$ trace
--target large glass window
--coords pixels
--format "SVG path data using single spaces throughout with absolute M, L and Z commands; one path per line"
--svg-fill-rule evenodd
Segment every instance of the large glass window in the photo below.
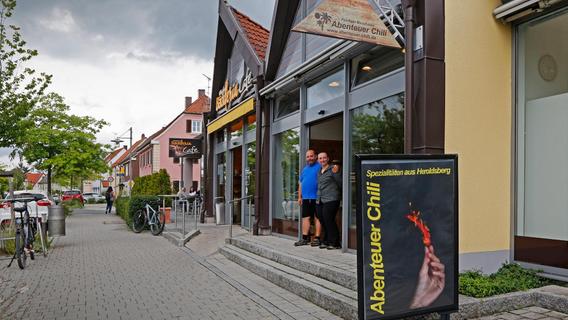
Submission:
M 344 81 L 345 83 L 344 74 L 344 69 L 340 68 L 331 73 L 316 79 L 308 84 L 307 91 L 307 108 L 315 107 L 329 101 L 342 96 L 344 93 Z
M 292 220 L 297 222 L 300 211 L 297 201 L 297 194 L 299 175 L 299 128 L 295 128 L 284 132 L 275 136 L 274 143 L 274 157 L 273 196 L 273 219 Z
M 524 239 L 516 239 L 515 246 L 516 254 L 522 249 L 526 255 L 535 257 L 541 254 L 516 241 L 534 241 L 534 238 L 568 241 L 568 215 L 565 211 L 568 207 L 568 149 L 568 48 L 568 38 L 560 35 L 568 31 L 568 15 L 566 11 L 536 21 L 532 21 L 519 27 L 517 70 L 518 70 L 517 141 L 517 155 L 518 167 L 516 234 Z M 554 265 L 553 258 L 549 262 L 541 261 L 531 261 Z M 540 245 L 539 251 L 548 250 L 547 245 Z M 566 248 L 565 243 L 557 246 Z M 555 256 L 551 250 L 549 256 Z
M 245 182 L 245 194 L 247 198 L 245 208 L 244 225 L 247 229 L 249 226 L 249 221 L 251 226 L 252 224 L 252 220 L 254 220 L 255 210 L 254 211 L 255 203 L 255 194 L 256 188 L 255 179 L 256 173 L 255 169 L 256 161 L 256 142 L 251 142 L 253 143 L 248 144 L 246 150 L 246 161 Z M 252 218 L 249 220 L 249 215 Z
M 243 133 L 243 121 L 244 120 L 240 119 L 234 122 L 229 126 L 229 130 L 230 140 L 236 139 L 241 137 Z
M 217 155 L 217 175 L 216 179 L 217 179 L 216 183 L 217 187 L 217 197 L 222 197 L 224 198 L 220 201 L 224 201 L 225 194 L 226 168 L 226 164 L 225 153 L 221 153 Z
M 404 152 L 404 93 L 400 93 L 362 106 L 355 109 L 351 110 L 351 160 L 355 154 L 399 154 Z M 349 218 L 349 247 L 356 248 L 356 228 L 355 177 L 354 164 L 350 162 L 351 204 L 351 208 Z
M 280 96 L 276 100 L 276 105 L 274 115 L 274 119 L 280 118 L 299 110 L 300 106 L 300 89 L 296 89 L 288 93 Z
M 400 49 L 382 46 L 378 46 L 352 59 L 351 64 L 351 85 L 353 87 L 379 77 L 404 66 L 404 55 Z

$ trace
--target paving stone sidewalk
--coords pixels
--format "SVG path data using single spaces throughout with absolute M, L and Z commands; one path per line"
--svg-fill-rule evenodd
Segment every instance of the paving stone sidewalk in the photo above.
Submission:
M 568 320 L 568 314 L 549 310 L 544 308 L 534 306 L 521 309 L 500 313 L 493 315 L 480 318 L 477 318 L 477 320 L 497 320 L 501 319 L 506 320 L 524 320 L 528 319 L 559 320 Z
M 152 236 L 148 231 L 137 235 L 128 230 L 116 215 L 105 215 L 102 207 L 86 207 L 67 219 L 67 235 L 56 240 L 53 251 L 45 258 L 41 256 L 30 262 L 26 270 L 20 270 L 15 264 L 7 270 L 8 261 L 0 261 L 0 319 L 276 319 L 280 318 L 265 307 L 257 303 L 199 263 L 192 257 L 163 238 Z

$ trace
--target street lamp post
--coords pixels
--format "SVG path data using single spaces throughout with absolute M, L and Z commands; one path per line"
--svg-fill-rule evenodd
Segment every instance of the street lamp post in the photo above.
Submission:
M 132 142 L 133 130 L 131 126 L 129 129 L 128 129 L 119 136 L 118 136 L 114 139 L 110 141 L 116 143 L 114 144 L 119 144 L 124 141 L 121 139 L 129 139 L 129 148 L 133 147 L 132 146 Z M 124 136 L 128 131 L 129 135 L 128 136 Z

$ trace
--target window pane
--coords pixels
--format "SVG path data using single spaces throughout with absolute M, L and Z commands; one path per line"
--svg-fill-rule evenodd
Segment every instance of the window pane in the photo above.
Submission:
M 245 192 L 247 197 L 245 209 L 244 225 L 247 229 L 249 225 L 249 215 L 254 218 L 255 212 L 255 201 L 254 197 L 256 188 L 255 187 L 255 179 L 256 173 L 255 169 L 256 161 L 256 141 L 247 145 L 246 154 L 247 159 L 245 175 Z M 252 217 L 251 220 L 254 220 Z
M 274 176 L 273 180 L 274 186 L 274 202 L 273 219 L 293 220 L 297 220 L 300 213 L 300 209 L 297 202 L 297 192 L 299 176 L 299 128 L 295 128 L 284 132 L 275 136 L 274 157 Z
M 321 104 L 331 100 L 335 98 L 341 97 L 344 93 L 344 72 L 342 68 L 328 75 L 317 79 L 308 85 L 307 92 L 307 109 Z
M 378 101 L 376 101 L 362 106 L 351 111 L 351 160 L 355 154 L 400 154 L 404 152 L 404 92 Z M 349 241 L 350 247 L 355 247 L 356 239 L 356 224 L 355 177 L 354 164 L 351 163 L 350 173 L 351 193 L 351 209 L 349 217 Z
M 243 132 L 243 121 L 242 119 L 232 123 L 229 127 L 230 139 L 231 140 L 241 137 Z
M 225 153 L 221 153 L 217 155 L 217 175 L 216 179 L 217 179 L 216 183 L 217 187 L 217 197 L 223 197 L 222 201 L 224 201 L 225 193 L 225 178 L 226 172 Z
M 518 72 L 518 133 L 518 200 L 516 235 L 528 237 L 568 241 L 568 216 L 565 211 L 568 206 L 568 169 L 566 165 L 568 161 L 568 128 L 566 124 L 568 116 L 568 38 L 558 36 L 560 30 L 568 30 L 568 14 L 564 13 L 536 22 L 531 22 L 519 27 Z
M 255 130 L 256 128 L 256 114 L 252 113 L 254 114 L 251 114 L 246 117 L 247 125 L 247 130 Z
M 404 55 L 400 49 L 392 48 L 390 47 L 378 46 L 358 56 L 352 60 L 351 65 L 352 66 L 351 70 L 352 87 L 353 87 L 381 76 L 404 66 Z
M 289 93 L 281 96 L 276 100 L 276 108 L 274 114 L 274 119 L 280 118 L 299 110 L 300 106 L 300 89 L 295 89 Z

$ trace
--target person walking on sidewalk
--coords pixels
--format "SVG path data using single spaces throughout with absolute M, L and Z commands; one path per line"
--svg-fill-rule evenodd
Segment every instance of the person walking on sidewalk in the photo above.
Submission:
M 109 186 L 105 194 L 106 205 L 105 214 L 110 214 L 112 209 L 113 202 L 115 199 L 115 195 L 112 187 Z
M 328 156 L 326 152 L 321 152 L 318 156 L 318 161 L 322 168 L 318 171 L 317 192 L 317 209 L 318 215 L 322 221 L 324 237 L 323 241 L 319 247 L 322 249 L 340 249 L 341 245 L 339 239 L 339 231 L 336 223 L 336 219 L 341 197 L 342 175 L 338 164 L 330 165 Z
M 316 154 L 314 150 L 311 149 L 306 152 L 306 165 L 302 170 L 299 177 L 298 196 L 298 203 L 301 207 L 302 219 L 302 239 L 294 243 L 295 246 L 302 246 L 310 243 L 310 238 L 309 233 L 311 224 L 310 220 L 312 217 L 315 221 L 315 238 L 311 246 L 318 246 L 322 243 L 320 242 L 321 226 L 320 221 L 316 215 L 317 180 L 318 173 L 320 169 L 320 165 L 316 160 Z

